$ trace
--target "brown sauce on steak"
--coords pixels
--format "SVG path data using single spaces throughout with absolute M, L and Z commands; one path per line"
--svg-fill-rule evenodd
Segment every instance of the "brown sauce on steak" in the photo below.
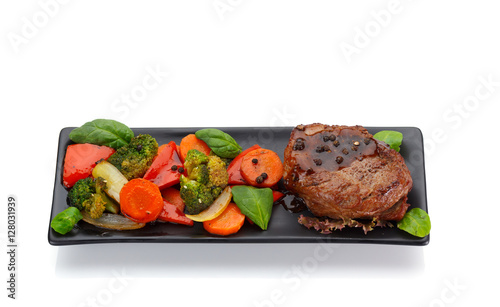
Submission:
M 295 162 L 291 177 L 293 181 L 298 181 L 303 180 L 305 176 L 309 176 L 318 172 L 324 171 L 333 172 L 349 166 L 356 160 L 361 161 L 366 157 L 373 156 L 378 154 L 377 144 L 375 139 L 368 137 L 356 129 L 351 129 L 351 127 L 342 127 L 342 128 L 327 130 L 322 130 L 312 134 L 307 134 L 307 130 L 296 130 L 296 139 L 292 148 L 291 157 Z M 293 182 L 285 182 L 286 185 L 293 184 Z
M 332 126 L 320 124 L 298 125 L 292 132 L 287 146 L 284 153 L 284 167 L 283 182 L 286 189 L 295 195 L 303 199 L 308 209 L 316 216 L 325 216 L 338 219 L 359 218 L 369 218 L 400 220 L 409 206 L 406 202 L 408 193 L 412 187 L 412 181 L 410 173 L 401 155 L 383 142 L 375 140 L 369 132 L 361 126 Z

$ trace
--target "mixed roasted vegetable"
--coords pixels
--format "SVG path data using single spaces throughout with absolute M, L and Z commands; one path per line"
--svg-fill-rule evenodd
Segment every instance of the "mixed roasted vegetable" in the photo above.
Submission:
M 212 234 L 224 236 L 238 232 L 246 220 L 266 231 L 270 219 L 273 203 L 284 194 L 271 189 L 276 186 L 283 173 L 282 161 L 275 152 L 255 145 L 243 151 L 241 147 L 229 134 L 217 129 L 202 129 L 185 136 L 178 145 L 173 141 L 160 145 L 151 135 L 145 134 L 134 135 L 133 131 L 123 124 L 113 120 L 97 119 L 73 130 L 69 137 L 76 144 L 68 145 L 64 161 L 63 184 L 68 190 L 67 200 L 69 207 L 55 216 L 50 226 L 61 235 L 71 231 L 76 223 L 81 220 L 99 227 L 117 230 L 138 229 L 153 221 L 160 221 L 192 226 L 197 222 L 202 222 L 205 230 Z
M 256 144 L 244 150 L 229 134 L 217 129 L 202 129 L 185 136 L 178 145 L 173 141 L 159 145 L 156 139 L 147 134 L 136 135 L 128 126 L 113 120 L 97 119 L 71 131 L 69 137 L 75 143 L 68 146 L 65 154 L 63 174 L 63 184 L 68 190 L 68 208 L 56 215 L 50 224 L 53 230 L 63 235 L 71 231 L 80 220 L 102 228 L 121 230 L 138 229 L 153 221 L 175 223 L 189 227 L 200 221 L 208 233 L 225 236 L 237 233 L 246 221 L 266 231 L 268 227 L 274 203 L 285 195 L 275 189 L 283 174 L 283 164 L 278 154 Z M 425 211 L 416 208 L 407 212 L 397 227 L 413 235 L 423 237 L 430 233 L 430 219 Z M 379 221 L 367 224 L 345 225 L 301 216 L 298 222 L 309 228 L 314 228 L 324 233 L 347 226 L 364 228 L 365 233 L 376 226 L 386 226 Z M 395 131 L 381 131 L 373 136 L 398 151 L 402 141 L 402 134 Z

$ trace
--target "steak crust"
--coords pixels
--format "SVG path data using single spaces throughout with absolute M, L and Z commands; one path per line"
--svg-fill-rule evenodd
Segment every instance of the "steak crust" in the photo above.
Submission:
M 287 189 L 304 199 L 307 207 L 315 216 L 346 220 L 351 219 L 372 219 L 397 221 L 401 220 L 409 206 L 407 202 L 407 196 L 412 187 L 413 182 L 409 171 L 402 156 L 383 142 L 376 140 L 363 126 L 332 126 L 316 123 L 308 125 L 300 125 L 294 128 L 284 154 L 284 184 Z

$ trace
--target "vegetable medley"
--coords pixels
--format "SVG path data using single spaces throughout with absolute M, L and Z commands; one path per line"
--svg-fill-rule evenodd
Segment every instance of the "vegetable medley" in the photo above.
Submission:
M 75 224 L 81 220 L 99 227 L 117 230 L 138 229 L 153 221 L 159 221 L 191 226 L 200 221 L 208 233 L 225 236 L 237 233 L 246 221 L 266 231 L 270 219 L 273 203 L 285 195 L 274 189 L 282 177 L 283 169 L 282 162 L 277 154 L 256 144 L 244 150 L 230 135 L 218 129 L 202 129 L 185 136 L 178 145 L 172 141 L 166 144 L 158 144 L 155 138 L 147 134 L 135 135 L 129 127 L 117 121 L 106 119 L 97 119 L 71 131 L 69 137 L 75 143 L 68 146 L 64 160 L 63 183 L 68 190 L 68 208 L 55 216 L 50 225 L 57 232 L 64 235 L 72 230 Z

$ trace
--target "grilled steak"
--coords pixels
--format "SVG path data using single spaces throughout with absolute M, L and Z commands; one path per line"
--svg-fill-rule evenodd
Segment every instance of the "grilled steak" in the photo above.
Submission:
M 284 184 L 288 190 L 303 198 L 309 210 L 317 217 L 328 217 L 336 219 L 371 219 L 399 221 L 404 215 L 408 207 L 407 196 L 413 185 L 411 176 L 402 156 L 383 142 L 377 140 L 364 128 L 360 126 L 331 126 L 320 124 L 298 125 L 292 131 L 289 142 L 284 153 Z

